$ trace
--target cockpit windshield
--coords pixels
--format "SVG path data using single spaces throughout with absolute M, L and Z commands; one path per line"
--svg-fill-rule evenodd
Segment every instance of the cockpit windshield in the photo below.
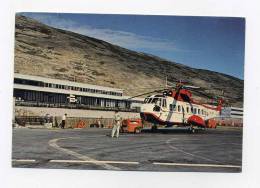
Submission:
M 150 97 L 152 98 L 145 98 L 144 103 L 149 103 L 156 104 L 160 106 L 161 104 L 161 98 L 154 97 L 156 98 Z

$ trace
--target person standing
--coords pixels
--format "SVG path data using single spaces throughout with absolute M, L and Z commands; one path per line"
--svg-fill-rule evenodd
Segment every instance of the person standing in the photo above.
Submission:
M 67 114 L 65 113 L 62 117 L 62 119 L 61 128 L 64 129 L 66 124 L 66 120 Z
M 100 128 L 101 128 L 101 123 L 99 118 L 97 121 L 97 127 Z
M 118 112 L 119 111 L 115 111 L 114 120 L 114 122 L 111 135 L 112 139 L 116 134 L 117 139 L 119 136 L 119 134 L 121 122 L 121 118 Z
M 53 127 L 57 127 L 55 128 L 59 127 L 58 120 L 57 121 L 57 116 L 54 117 L 54 122 Z

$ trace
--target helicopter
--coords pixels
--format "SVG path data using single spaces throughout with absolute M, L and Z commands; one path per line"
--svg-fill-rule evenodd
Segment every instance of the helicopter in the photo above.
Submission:
M 200 129 L 204 130 L 208 127 L 216 127 L 216 122 L 214 118 L 218 117 L 221 113 L 222 106 L 224 101 L 222 97 L 217 97 L 217 103 L 206 103 L 196 100 L 192 96 L 192 92 L 196 92 L 209 98 L 209 96 L 198 87 L 186 84 L 189 83 L 181 80 L 177 82 L 175 87 L 173 86 L 169 87 L 167 84 L 167 78 L 166 80 L 166 85 L 163 89 L 158 89 L 131 97 L 132 98 L 141 96 L 148 95 L 144 100 L 144 102 L 141 106 L 140 112 L 140 116 L 142 120 L 152 123 L 153 125 L 151 128 L 152 131 L 156 131 L 159 125 L 163 125 L 166 127 L 176 126 L 179 127 L 187 127 L 190 133 L 195 133 Z M 158 94 L 151 94 L 156 93 Z

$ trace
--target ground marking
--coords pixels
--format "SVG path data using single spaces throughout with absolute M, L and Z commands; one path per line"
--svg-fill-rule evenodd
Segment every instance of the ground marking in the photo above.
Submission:
M 93 161 L 94 164 L 101 166 L 106 169 L 111 170 L 120 170 L 120 168 L 116 167 L 113 166 L 105 163 L 98 163 L 98 161 L 94 159 L 84 155 L 78 153 L 68 149 L 63 148 L 58 145 L 57 146 L 57 141 L 67 139 L 73 139 L 78 137 L 68 137 L 66 138 L 61 138 L 53 139 L 49 141 L 49 145 L 54 148 L 58 150 L 73 156 L 81 160 L 86 161 Z
M 187 155 L 188 155 L 198 158 L 203 159 L 209 161 L 216 162 L 220 163 L 220 161 L 210 159 L 203 156 L 193 154 L 185 151 L 177 147 L 171 145 L 171 141 L 172 141 L 175 139 L 173 138 L 168 140 L 167 139 L 166 143 L 170 148 L 183 153 Z
M 207 167 L 222 168 L 241 168 L 241 166 L 233 165 L 225 165 L 209 164 L 195 164 L 179 163 L 161 163 L 155 162 L 152 164 L 157 165 L 173 166 L 184 166 L 193 167 L 191 166 L 196 167 Z
M 213 147 L 217 146 L 230 145 L 238 146 L 242 146 L 242 144 L 234 143 L 222 143 L 218 144 L 213 144 L 208 146 L 215 146 Z
M 127 164 L 136 165 L 140 164 L 139 162 L 123 161 L 98 161 L 88 160 L 90 161 L 82 160 L 51 160 L 48 162 L 55 163 L 85 163 L 104 164 Z M 179 163 L 165 163 L 153 162 L 152 164 L 156 165 L 171 166 L 178 166 L 197 167 L 205 167 L 224 168 L 242 168 L 241 166 L 235 165 L 227 165 L 209 164 L 197 164 Z M 36 162 L 36 160 L 34 159 L 14 159 L 11 161 L 16 162 L 26 162 L 30 163 L 32 162 Z
M 26 162 L 31 163 L 32 162 L 36 162 L 36 160 L 32 159 L 12 159 L 13 162 Z
M 88 161 L 84 160 L 85 161 L 81 160 L 51 160 L 48 162 L 59 163 L 87 163 L 102 164 L 139 164 L 139 162 L 123 161 L 91 161 L 93 160 Z

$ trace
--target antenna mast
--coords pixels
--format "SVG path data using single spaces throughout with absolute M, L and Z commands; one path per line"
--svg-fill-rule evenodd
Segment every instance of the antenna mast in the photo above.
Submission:
M 167 79 L 167 74 L 166 76 L 165 87 L 168 88 Z

